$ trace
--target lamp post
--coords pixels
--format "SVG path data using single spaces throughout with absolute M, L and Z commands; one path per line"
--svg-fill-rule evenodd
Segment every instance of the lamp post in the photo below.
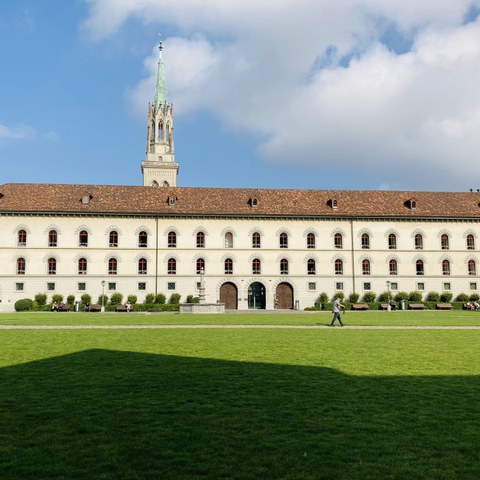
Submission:
M 387 311 L 389 311 L 391 310 L 390 299 L 390 281 L 388 280 L 386 281 L 387 289 L 387 298 L 388 302 L 387 307 Z
M 102 295 L 101 308 L 101 312 L 104 313 L 105 311 L 104 300 L 105 296 L 104 291 L 105 293 L 105 284 L 106 284 L 105 280 L 103 280 L 101 281 L 102 289 Z

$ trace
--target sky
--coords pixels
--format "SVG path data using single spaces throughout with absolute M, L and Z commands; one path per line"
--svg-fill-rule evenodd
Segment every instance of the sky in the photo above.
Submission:
M 164 46 L 163 54 L 169 99 L 174 107 L 175 156 L 180 168 L 177 186 L 259 188 L 462 191 L 480 188 L 480 0 L 241 0 L 20 0 L 0 2 L 0 183 L 63 183 L 121 185 L 142 185 L 140 162 L 145 158 L 147 103 L 153 100 L 160 33 Z

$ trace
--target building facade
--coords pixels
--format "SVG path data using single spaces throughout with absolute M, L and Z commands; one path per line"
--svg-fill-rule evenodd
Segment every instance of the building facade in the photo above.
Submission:
M 227 309 L 302 309 L 313 304 L 322 291 L 331 296 L 336 292 L 350 293 L 414 291 L 426 292 L 478 293 L 480 194 L 473 192 L 458 193 L 424 192 L 176 188 L 178 167 L 174 154 L 173 109 L 168 102 L 160 50 L 155 98 L 148 110 L 146 157 L 142 163 L 143 187 L 75 185 L 5 184 L 0 187 L 0 310 L 10 311 L 19 298 L 32 298 L 38 293 L 74 295 L 78 301 L 85 292 L 95 300 L 104 290 L 107 295 L 117 292 L 136 295 L 141 303 L 148 293 L 180 293 L 183 297 L 197 294 L 201 275 L 204 279 L 207 303 L 223 302 Z

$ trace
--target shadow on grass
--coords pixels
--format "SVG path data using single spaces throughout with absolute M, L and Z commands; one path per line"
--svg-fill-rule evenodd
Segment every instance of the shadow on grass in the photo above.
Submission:
M 480 383 L 477 377 L 351 377 L 330 369 L 320 368 L 248 363 L 89 349 L 81 353 L 0 369 L 0 479 L 218 479 L 222 478 L 243 479 L 386 479 L 391 478 L 480 479 Z

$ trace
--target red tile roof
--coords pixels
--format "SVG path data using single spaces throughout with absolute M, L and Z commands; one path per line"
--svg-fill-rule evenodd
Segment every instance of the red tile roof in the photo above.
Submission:
M 248 216 L 261 217 L 265 216 L 376 217 L 435 218 L 480 218 L 480 194 L 475 192 L 420 192 L 398 191 L 302 190 L 201 188 L 161 188 L 133 186 L 76 185 L 34 184 L 5 184 L 0 186 L 0 212 L 121 214 L 197 215 L 202 216 Z M 408 200 L 416 200 L 416 210 L 406 207 Z M 258 199 L 258 207 L 251 207 L 251 198 Z M 334 210 L 331 206 L 331 200 L 337 200 L 338 206 Z M 169 197 L 175 198 L 175 206 L 169 205 Z M 82 203 L 82 197 L 88 197 L 88 204 Z

